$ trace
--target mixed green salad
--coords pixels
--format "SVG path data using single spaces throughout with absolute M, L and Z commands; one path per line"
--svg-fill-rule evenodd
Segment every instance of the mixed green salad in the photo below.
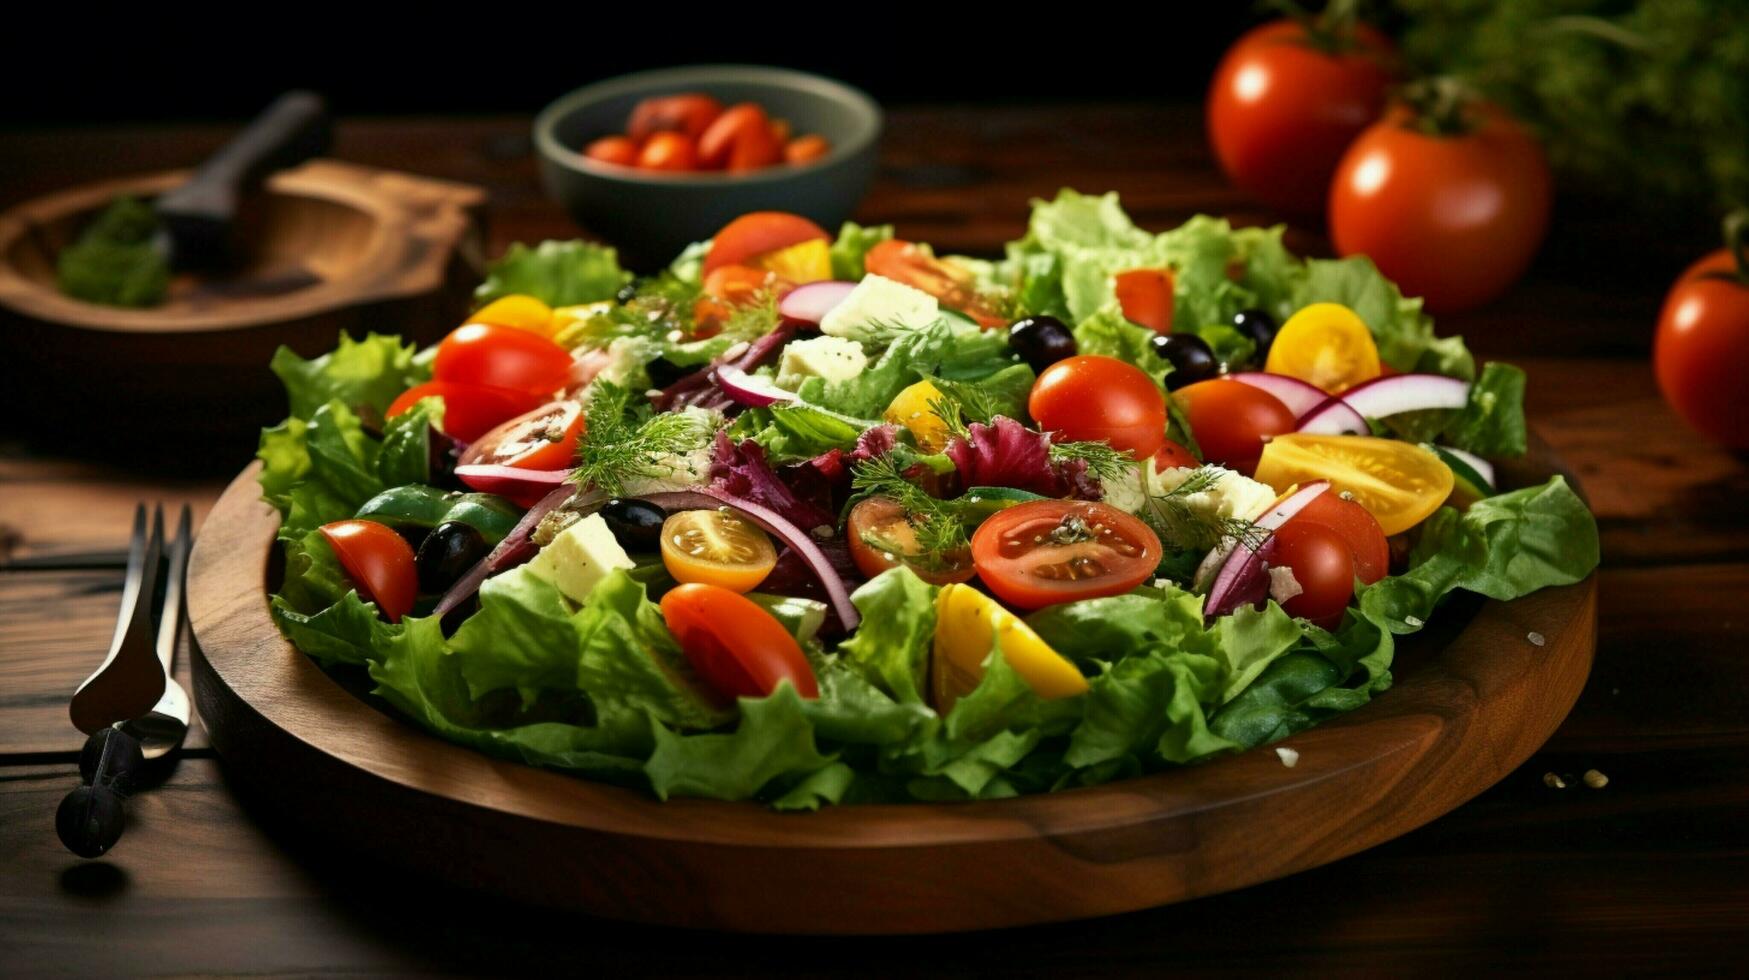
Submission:
M 285 573 L 271 611 L 291 641 L 330 670 L 367 672 L 377 696 L 439 736 L 500 756 L 675 796 L 757 800 L 784 810 L 852 802 L 985 799 L 1095 784 L 1248 750 L 1354 709 L 1389 687 L 1396 637 L 1417 631 L 1457 589 L 1503 600 L 1585 578 L 1599 561 L 1594 518 L 1565 481 L 1497 489 L 1492 461 L 1524 453 L 1523 373 L 1505 364 L 1478 365 L 1459 337 L 1436 338 L 1430 318 L 1363 259 L 1298 259 L 1282 246 L 1282 232 L 1200 217 L 1159 235 L 1135 227 L 1115 198 L 1065 192 L 1034 205 L 1027 233 L 996 260 L 941 256 L 884 228 L 846 224 L 835 236 L 794 214 L 748 214 L 651 276 L 633 277 L 608 248 L 575 241 L 515 247 L 494 266 L 464 324 L 431 349 L 372 334 L 310 361 L 282 348 L 272 365 L 289 392 L 291 416 L 262 435 L 260 485 L 280 514 Z

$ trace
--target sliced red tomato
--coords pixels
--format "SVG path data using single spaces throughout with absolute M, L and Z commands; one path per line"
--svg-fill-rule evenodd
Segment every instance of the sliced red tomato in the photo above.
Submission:
M 576 453 L 578 441 L 585 430 L 585 418 L 582 403 L 570 400 L 555 401 L 503 423 L 476 440 L 471 440 L 469 447 L 458 462 L 463 465 L 499 465 L 538 470 L 558 470 L 571 466 Z
M 770 295 L 780 298 L 794 288 L 792 284 L 769 271 L 744 265 L 727 265 L 715 269 L 704 278 L 702 294 L 694 303 L 695 336 L 706 337 L 716 334 L 736 310 L 753 304 Z
M 441 397 L 445 407 L 440 429 L 458 440 L 471 443 L 507 421 L 535 409 L 543 401 L 543 396 L 530 392 L 440 381 L 433 381 L 418 385 L 402 393 L 389 407 L 387 416 L 392 418 L 409 409 L 423 397 Z
M 1174 393 L 1184 401 L 1192 433 L 1206 460 L 1222 465 L 1248 475 L 1256 468 L 1266 438 L 1293 431 L 1296 423 L 1293 413 L 1276 397 L 1250 385 L 1224 377 L 1188 385 Z
M 741 594 L 713 585 L 697 583 L 679 585 L 662 597 L 660 607 L 668 629 L 673 634 L 694 670 L 725 702 L 741 697 L 764 697 L 773 693 L 782 681 L 788 680 L 803 698 L 816 699 L 819 695 L 817 680 L 797 641 L 775 617 Z
M 544 398 L 565 385 L 572 365 L 571 353 L 545 337 L 523 329 L 471 322 L 453 331 L 440 343 L 433 367 L 434 378 L 440 381 L 532 392 Z
M 749 264 L 761 256 L 810 240 L 831 241 L 831 236 L 817 224 L 801 216 L 784 212 L 764 211 L 750 213 L 733 220 L 715 235 L 701 270 L 708 277 L 710 273 L 723 266 Z
M 1174 310 L 1174 279 L 1169 269 L 1137 269 L 1119 273 L 1114 280 L 1115 293 L 1125 318 L 1161 334 L 1171 333 Z
M 1197 466 L 1201 464 L 1188 449 L 1173 440 L 1164 439 L 1160 448 L 1153 457 L 1153 463 L 1156 471 L 1163 471 L 1168 469 Z
M 938 585 L 968 581 L 976 574 L 969 549 L 939 556 L 924 555 L 918 541 L 916 530 L 902 507 L 890 497 L 878 496 L 865 499 L 853 508 L 848 519 L 846 534 L 852 559 L 862 573 L 870 579 L 903 563 L 927 583 Z
M 906 241 L 892 239 L 875 245 L 865 256 L 865 271 L 911 286 L 935 297 L 945 306 L 965 314 L 987 330 L 1007 326 L 1008 320 L 990 300 L 977 292 L 972 273 L 962 266 L 936 257 L 925 247 Z
M 979 527 L 972 539 L 973 560 L 981 581 L 1003 601 L 1024 609 L 1034 609 L 1051 604 L 1120 594 L 1136 587 L 1155 573 L 1163 550 L 1157 536 L 1141 520 L 1105 504 L 1090 501 L 1040 500 L 1023 503 L 996 513 Z
M 724 111 L 722 104 L 716 99 L 703 93 L 685 93 L 675 95 L 646 98 L 635 106 L 629 120 L 627 136 L 640 145 L 656 133 L 665 132 L 683 133 L 689 140 L 696 141 Z
M 406 540 L 398 533 L 384 524 L 367 520 L 345 520 L 324 525 L 319 529 L 363 600 L 376 604 L 389 621 L 397 622 L 413 608 L 418 589 L 414 552 Z
M 1337 533 L 1346 543 L 1352 555 L 1354 575 L 1367 585 L 1384 577 L 1389 572 L 1390 554 L 1387 538 L 1379 523 L 1364 506 L 1338 492 L 1327 492 L 1316 497 L 1288 522 L 1289 526 L 1300 522 L 1320 524 Z
M 1281 604 L 1289 614 L 1307 619 L 1327 629 L 1336 628 L 1352 597 L 1355 574 L 1354 557 L 1345 538 L 1336 530 L 1322 524 L 1294 519 L 1276 531 L 1267 546 L 1266 556 L 1271 564 L 1290 568 L 1302 591 Z
M 1061 360 L 1047 368 L 1036 380 L 1029 397 L 1028 410 L 1040 428 L 1072 441 L 1105 441 L 1116 449 L 1131 452 L 1138 460 L 1153 456 L 1165 441 L 1166 399 L 1152 379 L 1144 371 L 1122 360 L 1099 355 L 1079 355 Z

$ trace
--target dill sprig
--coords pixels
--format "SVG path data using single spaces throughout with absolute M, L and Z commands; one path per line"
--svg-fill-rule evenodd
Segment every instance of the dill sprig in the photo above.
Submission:
M 925 380 L 931 383 L 941 395 L 930 402 L 929 411 L 941 420 L 951 435 L 968 440 L 970 436 L 968 427 L 969 423 L 990 424 L 1002 411 L 1002 405 L 990 392 L 975 384 L 935 377 L 926 376 Z
M 894 500 L 903 509 L 916 537 L 917 545 L 915 553 L 903 545 L 874 535 L 865 535 L 864 541 L 872 546 L 926 568 L 938 568 L 948 564 L 948 556 L 970 546 L 965 524 L 955 503 L 933 497 L 906 477 L 905 472 L 913 462 L 903 450 L 869 458 L 853 468 L 852 489 L 859 495 L 884 496 Z
M 1048 449 L 1050 459 L 1054 464 L 1061 465 L 1075 461 L 1084 462 L 1089 473 L 1101 480 L 1117 479 L 1131 472 L 1130 468 L 1134 461 L 1131 452 L 1117 450 L 1102 441 L 1077 441 L 1053 442 Z
M 634 401 L 630 390 L 599 379 L 592 385 L 585 432 L 579 440 L 575 469 L 570 479 L 581 486 L 592 487 L 610 495 L 622 494 L 628 481 L 640 478 L 659 478 L 665 471 L 660 464 L 664 459 L 696 449 L 703 435 L 698 419 L 688 412 L 649 413 L 647 406 Z
M 1198 468 L 1177 486 L 1163 494 L 1149 494 L 1142 516 L 1163 540 L 1180 548 L 1205 550 L 1217 546 L 1222 540 L 1231 539 L 1254 548 L 1260 546 L 1267 535 L 1251 521 L 1200 512 L 1189 505 L 1187 498 L 1212 489 L 1227 475 L 1227 471 L 1207 465 Z

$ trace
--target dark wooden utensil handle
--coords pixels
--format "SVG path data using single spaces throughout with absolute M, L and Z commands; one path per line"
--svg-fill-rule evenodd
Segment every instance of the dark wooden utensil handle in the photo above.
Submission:
M 304 162 L 326 150 L 332 131 L 324 100 L 313 92 L 295 91 L 280 96 L 247 127 L 202 164 L 188 182 L 159 197 L 155 206 L 174 244 L 177 266 L 198 266 L 219 263 L 232 253 L 232 228 L 245 195 L 270 174 Z

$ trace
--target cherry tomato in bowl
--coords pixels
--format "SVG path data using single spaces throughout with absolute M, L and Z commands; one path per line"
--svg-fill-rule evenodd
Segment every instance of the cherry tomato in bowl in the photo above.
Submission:
M 646 171 L 684 173 L 696 170 L 700 166 L 694 142 L 682 132 L 658 132 L 644 142 L 637 157 L 636 167 Z
M 683 93 L 674 95 L 645 98 L 635 106 L 629 120 L 627 136 L 634 144 L 642 144 L 660 131 L 681 133 L 693 142 L 699 139 L 724 110 L 721 102 L 711 96 L 700 93 Z
M 1726 237 L 1732 246 L 1707 256 L 1685 271 L 1668 295 L 1662 309 L 1655 338 L 1654 358 L 1657 380 L 1666 400 L 1689 425 L 1725 447 L 1749 451 L 1749 399 L 1743 391 L 1744 378 L 1749 376 L 1749 214 L 1733 218 Z
M 1100 355 L 1078 355 L 1056 362 L 1039 375 L 1030 392 L 1028 410 L 1041 429 L 1073 441 L 1105 440 L 1116 450 L 1131 452 L 1137 459 L 1152 457 L 1165 442 L 1166 398 L 1146 372 L 1124 361 Z
M 1423 296 L 1429 309 L 1439 313 L 1470 309 L 1496 297 L 1522 275 L 1536 253 L 1547 230 L 1551 196 L 1550 171 L 1537 141 L 1501 109 L 1477 102 L 1462 110 L 1453 133 L 1429 132 L 1419 124 L 1423 118 L 1405 106 L 1395 107 L 1358 137 L 1344 155 L 1329 190 L 1328 222 L 1333 242 L 1341 255 L 1365 255 L 1408 296 Z
M 1294 431 L 1296 420 L 1291 410 L 1273 395 L 1245 383 L 1227 378 L 1218 378 L 1185 386 L 1174 393 L 1185 407 L 1192 434 L 1207 461 L 1247 474 L 1255 469 L 1267 439 Z
M 1100 502 L 1038 499 L 1007 508 L 988 518 L 972 536 L 972 556 L 980 580 L 1003 601 L 1026 610 L 1057 603 L 1122 594 L 1153 576 L 1163 551 L 1159 539 L 1140 519 Z
M 1272 565 L 1290 568 L 1301 591 L 1281 604 L 1290 615 L 1304 618 L 1327 629 L 1336 628 L 1352 598 L 1355 567 L 1353 554 L 1342 535 L 1323 524 L 1295 519 L 1290 521 L 1274 533 L 1265 549 L 1266 560 Z
M 789 681 L 803 698 L 814 699 L 820 695 L 816 678 L 797 641 L 775 617 L 739 593 L 710 584 L 692 583 L 676 586 L 664 595 L 659 605 L 665 622 L 695 671 L 724 703 L 740 697 L 765 697 L 774 692 L 782 681 Z
M 1372 584 L 1389 573 L 1390 550 L 1387 538 L 1379 523 L 1366 508 L 1341 492 L 1326 492 L 1315 497 L 1283 527 L 1299 523 L 1319 524 L 1336 533 L 1346 544 L 1351 554 L 1354 577 L 1366 584 Z
M 344 520 L 323 525 L 319 529 L 364 602 L 374 602 L 390 622 L 397 622 L 412 609 L 418 593 L 418 580 L 413 549 L 401 535 L 386 525 L 370 520 Z
M 433 365 L 433 375 L 437 381 L 523 391 L 546 396 L 563 387 L 568 379 L 572 364 L 570 353 L 549 339 L 527 330 L 490 324 L 470 323 L 454 330 L 440 343 Z
M 1353 24 L 1352 30 L 1336 25 L 1311 32 L 1293 20 L 1278 20 L 1252 29 L 1228 49 L 1215 73 L 1206 102 L 1206 122 L 1217 160 L 1229 179 L 1240 189 L 1271 206 L 1300 215 L 1317 215 L 1324 207 L 1331 178 L 1345 149 L 1384 109 L 1392 76 L 1393 46 L 1382 33 L 1364 24 Z

